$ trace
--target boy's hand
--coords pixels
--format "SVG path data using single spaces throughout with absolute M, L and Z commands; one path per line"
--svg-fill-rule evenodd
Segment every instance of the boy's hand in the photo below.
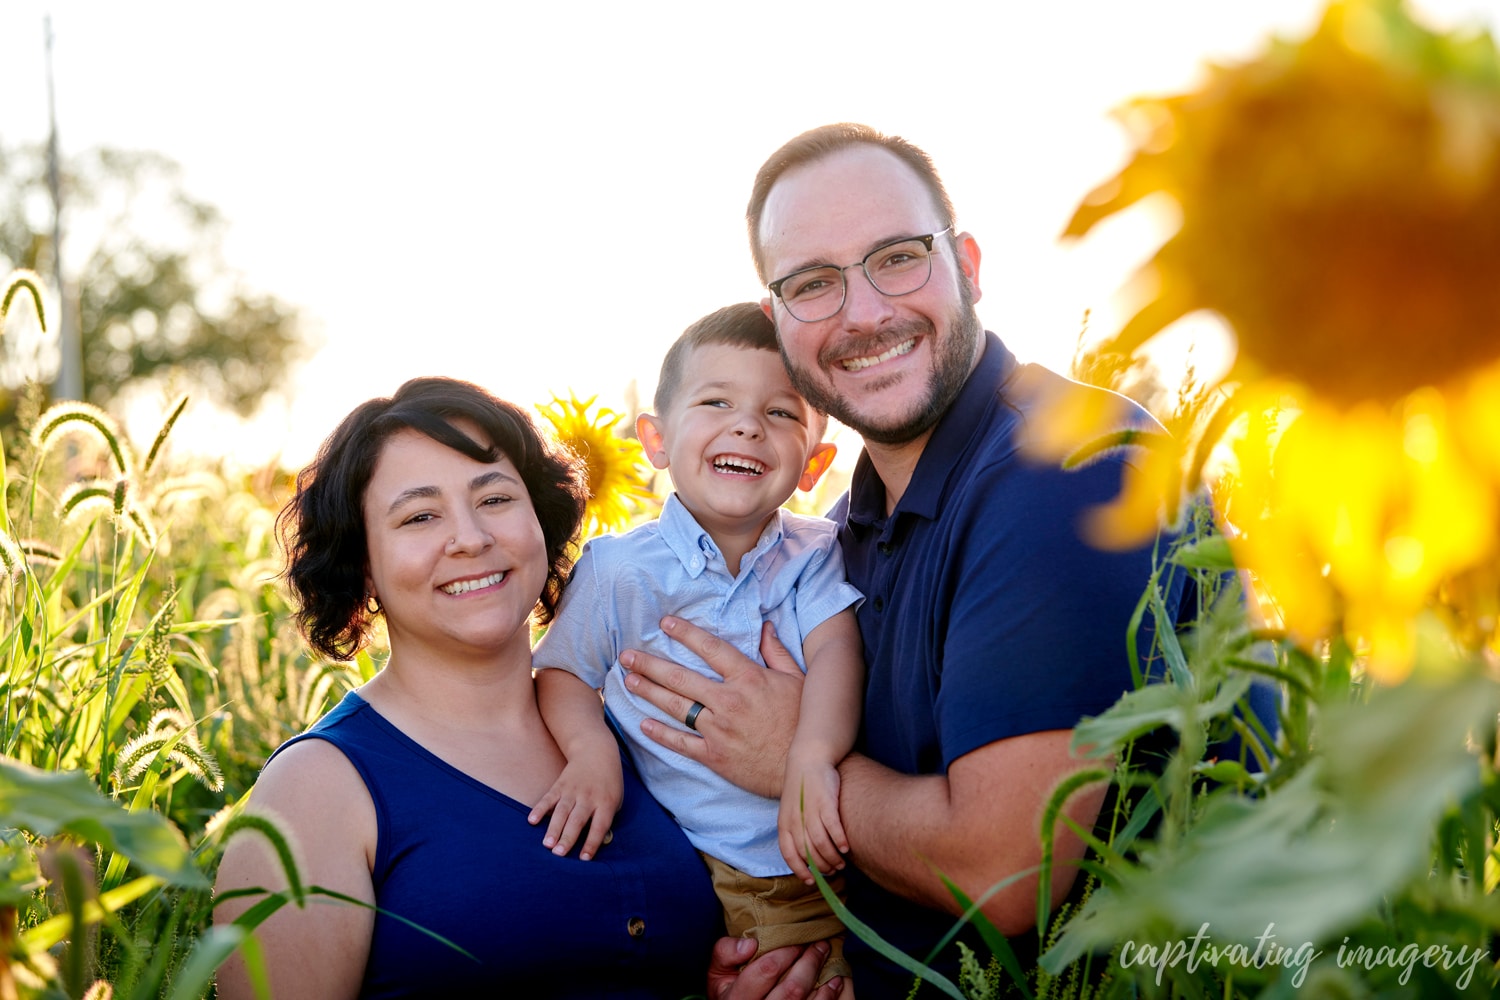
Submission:
M 824 759 L 815 763 L 802 762 L 795 753 L 789 765 L 778 817 L 779 844 L 784 857 L 794 873 L 810 886 L 815 883 L 805 857 L 809 848 L 820 872 L 826 876 L 845 867 L 844 855 L 849 849 L 847 837 L 841 823 L 838 810 L 839 776 L 837 768 Z
M 542 843 L 560 858 L 569 852 L 587 824 L 588 833 L 579 853 L 580 860 L 591 860 L 606 839 L 623 797 L 623 776 L 618 753 L 611 753 L 568 762 L 559 777 L 537 803 L 528 817 L 528 822 L 536 826 L 550 810 L 552 817 Z

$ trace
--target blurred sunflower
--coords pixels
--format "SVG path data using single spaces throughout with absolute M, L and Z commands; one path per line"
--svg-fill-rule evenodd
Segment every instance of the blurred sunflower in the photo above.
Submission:
M 1309 639 L 1342 629 L 1366 644 L 1372 671 L 1391 680 L 1403 676 L 1412 658 L 1413 621 L 1426 607 L 1442 607 L 1462 642 L 1496 650 L 1496 556 L 1500 543 L 1500 58 L 1488 33 L 1436 33 L 1414 22 L 1402 0 L 1335 0 L 1312 36 L 1298 43 L 1275 40 L 1263 55 L 1241 66 L 1211 67 L 1201 88 L 1181 96 L 1135 100 L 1120 113 L 1136 149 L 1125 169 L 1085 198 L 1064 233 L 1073 238 L 1150 194 L 1165 194 L 1181 206 L 1182 225 L 1135 278 L 1153 296 L 1106 349 L 1130 353 L 1171 322 L 1199 309 L 1218 313 L 1236 333 L 1239 354 L 1225 381 L 1239 388 L 1195 441 L 1180 445 L 1182 489 L 1195 489 L 1212 444 L 1234 425 L 1238 470 L 1224 491 L 1241 561 L 1256 573 L 1294 632 Z M 1136 513 L 1175 508 L 1181 496 L 1121 505 Z
M 597 396 L 583 402 L 571 395 L 566 399 L 556 396 L 547 404 L 536 407 L 551 427 L 554 438 L 583 460 L 586 466 L 589 497 L 584 527 L 583 539 L 623 529 L 654 497 L 650 487 L 652 471 L 637 440 L 620 436 L 616 429 L 627 415 L 604 407 L 595 407 Z

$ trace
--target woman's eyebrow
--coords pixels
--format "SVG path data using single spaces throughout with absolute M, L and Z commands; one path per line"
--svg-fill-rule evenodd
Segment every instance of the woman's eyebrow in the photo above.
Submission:
M 475 476 L 470 482 L 470 490 L 476 490 L 499 482 L 503 482 L 518 486 L 522 485 L 519 480 L 503 472 L 496 470 L 492 470 Z
M 435 497 L 441 495 L 440 487 L 430 485 L 408 488 L 397 495 L 388 508 L 387 513 L 391 513 L 404 504 L 415 499 L 423 499 Z
M 396 496 L 387 509 L 388 515 L 404 504 L 417 499 L 428 499 L 440 496 L 442 492 L 440 487 L 433 485 L 425 485 L 406 489 Z M 505 473 L 497 470 L 493 470 L 476 475 L 469 483 L 470 490 L 477 490 L 501 482 L 521 487 L 520 481 Z

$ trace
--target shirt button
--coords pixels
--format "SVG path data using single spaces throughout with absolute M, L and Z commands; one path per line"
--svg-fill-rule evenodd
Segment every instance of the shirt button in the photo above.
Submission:
M 892 553 L 894 546 L 887 542 L 882 542 L 878 544 L 878 550 L 881 555 L 888 556 Z
M 644 936 L 645 932 L 645 923 L 643 919 L 639 917 L 631 917 L 627 924 L 627 929 L 630 936 L 634 938 L 640 938 Z
M 877 595 L 873 600 L 874 609 L 878 612 L 883 611 L 884 605 L 883 597 Z

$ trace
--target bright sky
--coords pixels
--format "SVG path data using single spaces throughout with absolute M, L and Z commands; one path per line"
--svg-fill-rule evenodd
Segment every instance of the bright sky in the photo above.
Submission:
M 275 454 L 300 465 L 349 408 L 421 374 L 470 378 L 523 405 L 571 391 L 621 408 L 632 378 L 648 399 L 662 352 L 687 323 L 727 302 L 762 297 L 749 261 L 742 212 L 755 169 L 784 140 L 809 127 L 849 119 L 908 137 L 935 157 L 960 216 L 983 248 L 981 317 L 1023 358 L 1065 369 L 1087 308 L 1096 336 L 1116 331 L 1129 310 L 1111 296 L 1163 237 L 1163 223 L 1142 211 L 1105 224 L 1083 244 L 1064 248 L 1056 239 L 1079 199 L 1122 164 L 1126 143 L 1106 111 L 1134 94 L 1172 92 L 1192 85 L 1204 61 L 1242 59 L 1262 49 L 1269 32 L 1303 35 L 1318 21 L 1319 0 L 1048 0 L 1030 3 L 759 0 L 755 3 L 653 2 L 359 4 L 45 3 L 9 0 L 0 12 L 0 140 L 9 146 L 46 139 L 43 15 L 51 8 L 59 129 L 65 154 L 96 145 L 159 150 L 182 163 L 190 192 L 220 207 L 232 223 L 226 257 L 253 285 L 301 306 L 323 345 L 280 404 L 247 429 L 197 408 L 180 425 L 180 444 L 260 463 Z M 1497 24 L 1496 0 L 1421 0 L 1414 6 L 1437 24 Z M 1199 347 L 1200 369 L 1218 348 Z

